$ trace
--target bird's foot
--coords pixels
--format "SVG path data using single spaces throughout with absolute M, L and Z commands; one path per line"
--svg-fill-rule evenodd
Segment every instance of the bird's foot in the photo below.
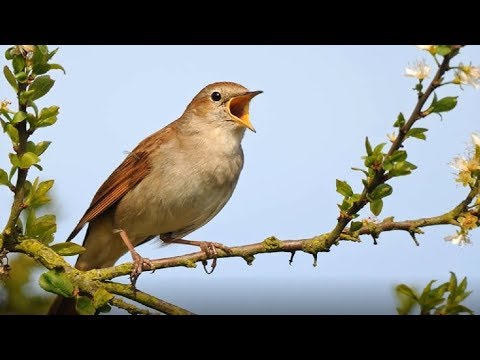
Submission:
M 202 260 L 202 264 L 206 273 L 209 274 L 213 273 L 216 267 L 218 254 L 217 249 L 220 249 L 228 253 L 231 253 L 231 249 L 221 243 L 213 242 L 198 241 L 198 245 L 203 252 L 204 252 L 207 257 L 212 258 L 212 262 L 210 272 L 207 268 L 207 264 L 208 264 L 207 260 Z
M 141 257 L 135 249 L 128 237 L 127 233 L 123 229 L 119 229 L 114 232 L 118 233 L 131 254 L 134 264 L 134 268 L 130 275 L 130 279 L 134 292 L 136 291 L 136 283 L 139 276 L 144 270 L 152 270 L 152 274 L 155 270 L 155 267 L 150 259 Z
M 168 236 L 161 236 L 162 241 L 169 243 L 173 243 L 190 245 L 197 246 L 204 252 L 207 258 L 213 258 L 210 271 L 207 270 L 207 259 L 203 260 L 202 262 L 204 269 L 207 274 L 211 274 L 214 270 L 216 266 L 218 254 L 217 249 L 220 249 L 229 254 L 231 253 L 231 249 L 223 244 L 215 242 L 202 241 L 198 241 L 182 239 L 172 238 L 169 233 Z
M 152 274 L 155 270 L 155 268 L 153 263 L 150 259 L 140 256 L 135 250 L 133 253 L 132 251 L 132 256 L 134 264 L 134 269 L 133 269 L 131 274 L 130 275 L 130 279 L 134 292 L 136 289 L 136 284 L 137 280 L 141 273 L 145 270 L 152 270 Z

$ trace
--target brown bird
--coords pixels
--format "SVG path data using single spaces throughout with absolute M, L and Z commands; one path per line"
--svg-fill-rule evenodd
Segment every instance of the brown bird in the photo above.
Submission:
M 110 267 L 129 250 L 136 266 L 131 276 L 133 286 L 142 269 L 149 267 L 150 261 L 140 256 L 134 248 L 158 236 L 166 243 L 178 243 L 196 245 L 210 255 L 216 253 L 215 248 L 226 248 L 222 244 L 181 239 L 210 221 L 225 205 L 233 193 L 243 166 L 244 158 L 241 144 L 246 128 L 255 132 L 249 118 L 249 101 L 263 91 L 249 91 L 241 85 L 231 82 L 217 82 L 204 87 L 192 100 L 181 117 L 140 142 L 100 187 L 87 210 L 66 241 L 72 240 L 88 222 L 89 224 L 83 244 L 87 250 L 78 257 L 75 267 L 81 270 Z M 51 306 L 49 314 L 75 314 L 75 305 L 73 299 L 58 297 Z

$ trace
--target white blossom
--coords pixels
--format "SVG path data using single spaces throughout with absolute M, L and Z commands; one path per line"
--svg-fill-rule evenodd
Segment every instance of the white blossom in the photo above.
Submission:
M 430 70 L 430 66 L 427 65 L 424 59 L 420 60 L 417 60 L 416 63 L 411 66 L 405 68 L 405 76 L 414 77 L 420 80 L 422 80 L 428 77 L 429 75 Z
M 464 246 L 464 245 L 468 244 L 472 243 L 471 242 L 467 234 L 463 233 L 459 233 L 445 237 L 445 241 L 449 241 L 454 245 Z
M 476 66 L 468 65 L 464 65 L 460 62 L 459 68 L 456 72 L 454 81 L 462 84 L 474 86 L 476 88 L 480 88 L 480 67 Z
M 433 52 L 435 50 L 436 46 L 437 45 L 416 45 L 416 47 L 422 50 L 427 50 L 425 51 Z

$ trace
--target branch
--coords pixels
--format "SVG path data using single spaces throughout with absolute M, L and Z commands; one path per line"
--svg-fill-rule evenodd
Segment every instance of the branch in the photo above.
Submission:
M 9 236 L 13 233 L 14 228 L 23 209 L 23 202 L 25 195 L 25 190 L 24 186 L 28 173 L 28 168 L 23 169 L 19 168 L 18 170 L 16 183 L 14 189 L 14 198 L 12 204 L 9 218 L 3 232 L 4 235 Z M 29 135 L 26 126 L 26 119 L 14 125 L 18 131 L 19 139 L 18 146 L 16 149 L 17 154 L 20 158 L 26 151 L 27 143 Z M 27 83 L 18 83 L 18 103 L 19 111 L 26 112 L 28 107 L 20 99 L 20 94 L 27 89 Z
M 17 252 L 25 254 L 35 259 L 48 269 L 63 269 L 75 287 L 82 292 L 90 294 L 93 297 L 95 293 L 99 288 L 103 288 L 110 293 L 120 295 L 145 305 L 162 313 L 170 315 L 190 315 L 194 313 L 145 293 L 138 291 L 134 291 L 130 285 L 121 284 L 109 282 L 101 282 L 95 275 L 95 271 L 81 271 L 71 266 L 63 257 L 59 255 L 48 246 L 34 239 L 24 239 L 17 242 L 9 241 L 5 243 L 5 248 L 12 252 Z M 134 309 L 133 305 L 130 305 L 129 309 Z M 115 300 L 116 304 L 122 304 Z M 139 309 L 137 311 L 144 311 Z
M 107 282 L 103 284 L 103 288 L 109 292 L 112 293 L 123 296 L 166 314 L 171 315 L 193 315 L 195 314 L 178 306 L 174 305 L 138 290 L 134 290 L 131 285 L 120 284 L 118 283 Z
M 449 70 L 449 64 L 451 59 L 458 54 L 460 46 L 451 51 L 448 55 L 445 55 L 443 61 L 440 65 L 433 79 L 424 93 L 420 95 L 416 104 L 407 122 L 400 128 L 398 136 L 392 144 L 386 156 L 391 156 L 395 151 L 401 148 L 404 141 L 406 140 L 408 131 L 410 130 L 416 121 L 428 115 L 428 113 L 423 113 L 422 109 L 428 99 L 435 89 L 441 86 L 442 78 L 445 72 Z M 376 172 L 373 178 L 365 185 L 359 200 L 354 203 L 345 214 L 341 214 L 335 227 L 326 237 L 325 242 L 329 249 L 338 239 L 340 235 L 348 224 L 353 218 L 368 202 L 367 195 L 371 192 L 379 185 L 386 182 L 388 179 L 385 174 L 385 171 L 380 167 Z
M 109 302 L 112 305 L 125 310 L 131 314 L 134 315 L 151 315 L 152 313 L 147 310 L 142 309 L 138 308 L 135 306 L 124 301 L 117 297 L 113 297 Z
M 17 241 L 6 241 L 5 248 L 10 251 L 23 253 L 33 258 L 49 269 L 62 269 L 76 287 L 82 292 L 92 295 L 101 287 L 110 293 L 125 297 L 165 314 L 178 315 L 187 315 L 192 313 L 177 306 L 140 291 L 135 291 L 131 286 L 107 281 L 117 277 L 130 274 L 134 266 L 131 262 L 108 268 L 81 271 L 74 268 L 48 246 L 34 239 L 21 239 Z M 340 241 L 349 241 L 360 242 L 360 235 L 369 235 L 377 238 L 383 232 L 399 230 L 405 231 L 412 235 L 423 232 L 421 228 L 438 225 L 450 225 L 459 226 L 456 218 L 469 212 L 476 213 L 477 209 L 469 209 L 469 205 L 480 192 L 480 180 L 477 180 L 465 199 L 448 212 L 438 216 L 396 222 L 390 217 L 379 223 L 369 222 L 354 232 L 347 228 L 340 234 L 335 243 L 336 245 Z M 217 258 L 242 257 L 249 265 L 253 262 L 254 256 L 258 254 L 282 252 L 294 253 L 300 251 L 315 255 L 319 252 L 328 252 L 332 244 L 328 242 L 330 233 L 325 233 L 311 238 L 295 240 L 286 240 L 282 241 L 272 236 L 259 243 L 236 247 L 232 247 L 228 253 L 218 248 Z M 151 261 L 156 269 L 175 267 L 196 267 L 196 263 L 211 259 L 203 251 L 184 255 Z M 115 297 L 108 302 L 132 313 L 142 313 L 146 312 Z
M 335 245 L 340 241 L 349 241 L 360 242 L 359 235 L 370 235 L 377 239 L 380 233 L 399 230 L 408 232 L 412 236 L 423 233 L 422 228 L 439 225 L 451 225 L 458 226 L 457 218 L 469 211 L 468 206 L 480 192 L 480 182 L 479 179 L 471 189 L 466 198 L 450 211 L 438 216 L 396 222 L 390 217 L 379 223 L 370 222 L 356 231 L 352 231 L 347 227 L 337 238 Z M 300 251 L 312 254 L 319 252 L 328 252 L 333 243 L 329 243 L 330 233 L 325 233 L 311 238 L 295 240 L 280 240 L 272 236 L 259 243 L 235 247 L 231 247 L 229 254 L 219 248 L 217 258 L 241 257 L 250 265 L 253 261 L 255 255 L 260 254 L 282 252 L 294 253 Z M 159 269 L 175 267 L 186 267 L 191 268 L 196 267 L 196 263 L 214 258 L 202 252 L 196 252 L 180 256 L 152 260 L 155 269 Z M 130 274 L 134 265 L 130 263 L 125 263 L 114 267 L 90 270 L 96 280 L 107 280 L 121 276 Z

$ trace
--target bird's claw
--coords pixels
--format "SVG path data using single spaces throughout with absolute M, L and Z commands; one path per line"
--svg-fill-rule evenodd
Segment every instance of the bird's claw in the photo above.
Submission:
M 212 274 L 216 267 L 218 254 L 217 249 L 220 249 L 228 253 L 231 253 L 231 249 L 226 246 L 220 243 L 212 242 L 206 242 L 202 241 L 199 245 L 201 249 L 205 254 L 207 257 L 212 258 L 212 262 L 210 272 L 207 268 L 207 264 L 208 264 L 207 260 L 202 260 L 202 264 L 206 273 L 208 274 Z
M 137 280 L 141 273 L 145 270 L 152 270 L 152 274 L 155 270 L 155 268 L 153 263 L 150 259 L 141 257 L 137 252 L 133 257 L 134 263 L 134 269 L 133 269 L 131 274 L 130 275 L 130 279 L 134 292 L 136 289 L 136 284 Z

